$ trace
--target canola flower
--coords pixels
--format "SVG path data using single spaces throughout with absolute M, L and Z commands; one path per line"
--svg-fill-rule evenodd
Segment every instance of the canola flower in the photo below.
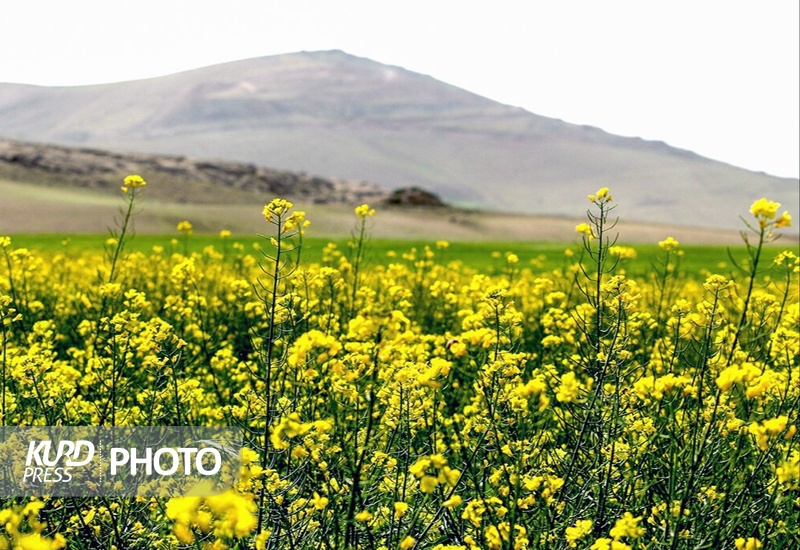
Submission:
M 358 217 L 363 220 L 365 218 L 369 216 L 374 216 L 376 212 L 375 208 L 370 208 L 368 204 L 363 204 L 355 208 L 355 212 Z
M 751 537 L 743 538 L 745 537 L 741 537 L 736 539 L 735 544 L 736 550 L 756 550 L 760 549 L 763 545 L 757 538 Z
M 135 189 L 146 186 L 146 181 L 142 177 L 138 175 L 128 175 L 124 180 L 123 187 L 122 185 L 121 189 L 124 193 L 128 193 L 129 189 Z
M 565 529 L 565 537 L 569 547 L 574 549 L 577 545 L 577 541 L 578 541 L 591 533 L 593 525 L 591 520 L 577 520 L 574 526 L 570 526 Z
M 45 505 L 44 501 L 33 500 L 22 506 L 13 506 L 9 508 L 0 508 L 0 524 L 3 528 L 0 532 L 0 549 L 7 550 L 59 550 L 66 547 L 67 542 L 63 535 L 57 533 L 51 537 L 44 535 L 47 525 L 39 520 L 38 516 Z
M 265 206 L 262 212 L 265 220 L 271 222 L 287 213 L 294 206 L 292 202 L 280 198 L 276 198 L 266 205 Z
M 177 225 L 175 229 L 185 235 L 191 235 L 193 231 L 193 227 L 191 223 L 187 220 L 181 220 Z
M 671 236 L 663 240 L 658 242 L 659 247 L 668 252 L 675 249 L 679 247 L 680 243 Z
M 166 517 L 173 521 L 173 533 L 181 543 L 190 544 L 201 538 L 209 537 L 219 541 L 245 537 L 254 531 L 256 520 L 254 513 L 255 507 L 253 500 L 235 492 L 229 491 L 223 494 L 207 497 L 179 497 L 168 500 L 166 507 Z M 217 541 L 216 547 L 225 547 Z
M 635 517 L 629 512 L 625 512 L 621 518 L 617 519 L 614 526 L 609 532 L 609 533 L 614 540 L 618 540 L 622 538 L 629 538 L 633 539 L 641 537 L 645 533 L 645 529 L 639 525 L 643 518 L 641 517 Z
M 594 237 L 591 226 L 587 223 L 584 222 L 579 224 L 575 227 L 575 231 L 580 234 L 586 235 L 590 239 Z
M 589 201 L 593 203 L 609 203 L 613 200 L 608 187 L 603 187 L 598 190 L 595 194 L 588 196 Z
M 365 262 L 366 219 L 380 215 L 366 204 L 355 209 L 352 246 L 326 246 L 320 265 L 297 260 L 308 219 L 288 199 L 275 199 L 264 206 L 265 237 L 274 244 L 254 253 L 220 232 L 219 247 L 174 254 L 161 247 L 138 253 L 112 244 L 115 256 L 68 249 L 39 255 L 0 237 L 0 355 L 3 425 L 236 425 L 244 443 L 238 484 L 219 496 L 145 500 L 53 499 L 0 502 L 0 548 L 425 548 L 442 550 L 564 548 L 682 550 L 698 546 L 755 550 L 768 544 L 788 548 L 800 535 L 800 457 L 798 433 L 800 345 L 797 254 L 790 249 L 751 269 L 684 273 L 679 268 L 680 244 L 669 236 L 659 243 L 660 271 L 637 277 L 626 269 L 640 261 L 634 250 L 615 243 L 604 215 L 615 204 L 607 187 L 590 196 L 591 217 L 578 231 L 585 251 L 565 258 L 565 267 L 545 272 L 511 252 L 497 253 L 503 268 L 490 275 L 452 260 L 444 242 L 399 253 L 383 262 Z M 752 206 L 763 235 L 780 228 L 779 206 L 765 200 Z M 132 191 L 145 185 L 133 178 L 125 184 Z M 0 469 L 7 467 L 0 443 Z
M 760 228 L 765 228 L 771 223 L 777 228 L 791 227 L 791 216 L 785 211 L 776 219 L 777 212 L 781 204 L 764 198 L 760 198 L 751 205 L 750 212 L 755 216 L 759 223 Z M 775 220 L 773 223 L 769 220 Z

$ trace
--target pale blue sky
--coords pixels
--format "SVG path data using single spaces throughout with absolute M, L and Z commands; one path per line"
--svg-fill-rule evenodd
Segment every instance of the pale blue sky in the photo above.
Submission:
M 337 49 L 420 72 L 501 102 L 574 123 L 594 125 L 617 134 L 655 139 L 739 166 L 783 176 L 798 177 L 800 144 L 798 0 L 456 0 L 221 0 L 19 0 L 0 3 L 0 82 L 20 82 L 45 85 L 76 85 L 145 78 L 237 59 L 305 50 Z

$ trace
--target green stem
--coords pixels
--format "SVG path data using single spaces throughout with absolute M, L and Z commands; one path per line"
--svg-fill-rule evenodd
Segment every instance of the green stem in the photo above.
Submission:
M 262 469 L 266 470 L 267 466 L 269 443 L 269 432 L 272 419 L 272 402 L 271 381 L 272 359 L 276 326 L 275 318 L 276 314 L 278 289 L 280 278 L 280 262 L 282 249 L 283 215 L 278 215 L 275 223 L 277 227 L 276 248 L 272 277 L 271 298 L 269 308 L 268 333 L 266 346 L 265 369 L 264 377 L 266 394 L 265 399 L 265 424 L 262 436 L 263 440 Z M 259 494 L 259 509 L 257 535 L 263 531 L 264 502 L 267 488 L 263 485 Z
M 757 273 L 758 265 L 764 242 L 765 234 L 765 229 L 761 229 L 759 233 L 759 241 L 752 258 L 752 265 L 749 274 L 748 288 L 734 338 L 726 364 L 728 367 L 732 362 L 733 358 L 744 328 L 747 324 L 747 316 L 750 299 L 751 299 Z
M 109 283 L 113 282 L 117 275 L 117 263 L 124 246 L 129 223 L 132 215 L 136 193 L 135 188 L 131 188 L 129 192 L 129 199 L 123 222 L 120 228 L 120 232 L 116 239 L 116 246 L 112 256 L 109 274 L 107 282 Z

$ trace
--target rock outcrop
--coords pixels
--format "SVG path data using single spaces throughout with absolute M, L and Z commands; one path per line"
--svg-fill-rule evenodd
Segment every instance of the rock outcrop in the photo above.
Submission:
M 268 195 L 287 197 L 314 203 L 333 203 L 356 204 L 367 202 L 377 203 L 387 198 L 389 192 L 372 182 L 318 177 L 301 172 L 282 171 L 238 162 L 200 160 L 187 157 L 114 152 L 88 148 L 76 148 L 0 140 L 0 175 L 22 182 L 50 186 L 75 186 L 117 191 L 124 177 L 129 174 L 141 174 L 148 182 L 156 184 L 147 188 L 155 198 L 183 202 L 218 203 L 241 203 Z
M 429 192 L 417 187 L 410 187 L 395 190 L 386 198 L 384 202 L 389 205 L 408 206 L 439 207 L 447 206 L 439 196 L 433 193 Z

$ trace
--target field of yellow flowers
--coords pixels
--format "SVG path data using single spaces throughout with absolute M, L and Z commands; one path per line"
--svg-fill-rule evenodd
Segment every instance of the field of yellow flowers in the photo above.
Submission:
M 771 200 L 756 200 L 746 218 L 746 252 L 727 273 L 699 275 L 681 271 L 681 246 L 671 237 L 660 242 L 660 259 L 645 276 L 626 276 L 624 261 L 636 252 L 615 244 L 613 197 L 605 187 L 589 197 L 587 222 L 575 228 L 583 242 L 563 269 L 538 273 L 507 254 L 505 271 L 490 276 L 456 261 L 441 262 L 444 241 L 376 264 L 365 261 L 370 226 L 381 218 L 365 204 L 355 210 L 353 240 L 347 248 L 327 247 L 319 265 L 303 262 L 302 241 L 307 220 L 290 202 L 276 198 L 266 206 L 263 252 L 253 256 L 222 235 L 221 246 L 188 253 L 191 224 L 182 221 L 183 251 L 129 252 L 137 197 L 146 190 L 144 179 L 126 178 L 123 214 L 103 256 L 88 252 L 35 254 L 0 237 L 1 426 L 234 426 L 242 433 L 241 474 L 235 488 L 216 496 L 162 499 L 18 498 L 0 501 L 0 549 L 114 548 L 401 549 L 787 549 L 800 547 L 800 438 L 796 429 L 800 395 L 800 306 L 797 253 L 787 250 L 764 262 L 763 251 L 791 221 Z

